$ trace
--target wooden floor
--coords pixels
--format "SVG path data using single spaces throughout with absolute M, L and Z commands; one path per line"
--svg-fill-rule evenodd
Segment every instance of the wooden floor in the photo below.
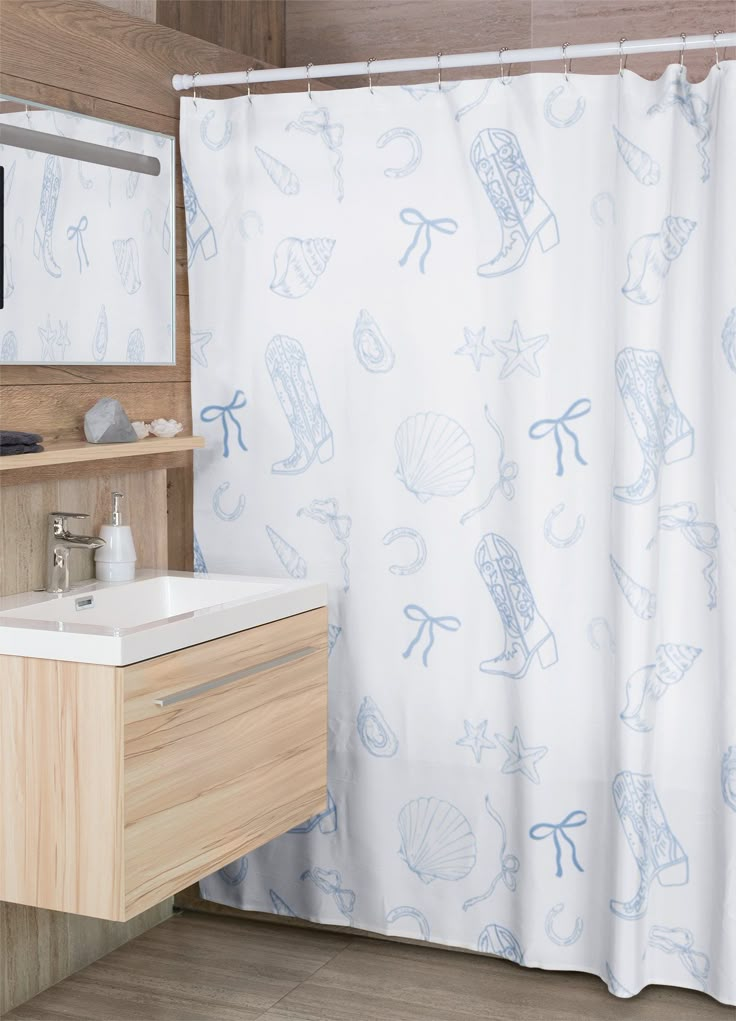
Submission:
M 7 1014 L 5 1018 L 39 1021 L 263 1021 L 699 1021 L 713 1018 L 734 1019 L 734 1009 L 723 1006 L 701 994 L 661 987 L 650 988 L 633 1000 L 615 999 L 596 976 L 528 969 L 487 957 L 274 924 L 185 912 L 170 919 Z

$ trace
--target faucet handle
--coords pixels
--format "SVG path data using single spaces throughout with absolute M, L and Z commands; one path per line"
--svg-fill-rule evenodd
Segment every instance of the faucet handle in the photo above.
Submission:
M 80 520 L 89 518 L 89 513 L 73 512 L 53 511 L 48 514 L 48 520 L 49 524 L 53 529 L 55 534 L 66 529 L 67 520 L 71 519 Z

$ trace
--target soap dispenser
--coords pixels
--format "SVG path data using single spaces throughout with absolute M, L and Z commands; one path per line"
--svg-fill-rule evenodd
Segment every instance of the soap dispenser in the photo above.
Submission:
M 105 540 L 105 545 L 98 549 L 95 554 L 96 576 L 98 580 L 108 582 L 133 581 L 135 576 L 136 552 L 130 526 L 122 525 L 122 515 L 120 509 L 120 501 L 124 498 L 121 492 L 112 492 L 112 519 L 110 524 L 103 525 L 99 536 Z

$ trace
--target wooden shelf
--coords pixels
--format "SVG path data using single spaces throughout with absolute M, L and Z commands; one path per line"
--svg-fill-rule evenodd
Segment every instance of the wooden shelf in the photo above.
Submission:
M 27 469 L 37 469 L 50 466 L 70 465 L 107 460 L 130 459 L 133 463 L 135 458 L 177 453 L 204 447 L 204 438 L 197 436 L 176 436 L 168 439 L 150 436 L 137 442 L 125 443 L 94 444 L 83 441 L 52 442 L 43 444 L 44 450 L 40 453 L 13 455 L 0 457 L 0 472 Z M 130 469 L 135 470 L 134 462 Z

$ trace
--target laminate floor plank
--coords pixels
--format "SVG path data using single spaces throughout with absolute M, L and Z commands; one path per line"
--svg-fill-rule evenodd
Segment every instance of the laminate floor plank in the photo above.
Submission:
M 613 998 L 599 978 L 591 975 L 526 968 L 499 959 L 377 940 L 355 939 L 351 945 L 264 1013 L 262 1021 L 454 1021 L 632 1021 L 703 1021 L 733 1018 L 735 1012 L 700 993 L 654 986 L 630 1001 Z
M 597 976 L 519 967 L 501 959 L 413 944 L 395 942 L 248 919 L 187 912 L 170 919 L 5 1015 L 6 1021 L 318 1021 L 702 1021 L 734 1019 L 736 1012 L 702 994 L 668 987 L 651 987 L 632 1000 L 615 999 Z
M 255 1021 L 271 1006 L 348 945 L 351 937 L 297 930 L 281 926 L 195 914 L 177 915 L 5 1015 L 5 1021 L 158 1021 Z

